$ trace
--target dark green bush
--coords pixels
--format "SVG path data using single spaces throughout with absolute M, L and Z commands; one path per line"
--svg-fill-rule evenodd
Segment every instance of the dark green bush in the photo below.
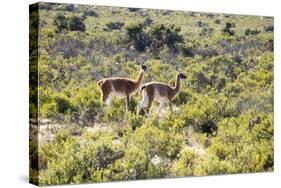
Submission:
M 256 30 L 258 29 L 252 30 L 248 28 L 247 30 L 246 28 L 245 35 L 247 36 L 252 35 L 256 35 L 260 33 L 262 31 Z
M 58 15 L 54 20 L 54 24 L 56 27 L 56 32 L 59 33 L 63 31 L 67 31 L 69 28 L 67 18 L 63 15 Z
M 146 27 L 149 26 L 153 23 L 153 20 L 151 18 L 147 17 L 146 19 L 145 17 L 144 24 Z
M 175 27 L 175 25 L 171 25 L 165 26 L 164 24 L 154 23 L 152 24 L 147 32 L 145 31 L 145 27 L 143 23 L 139 23 L 137 24 L 132 24 L 126 27 L 126 31 L 128 38 L 129 42 L 134 46 L 136 50 L 140 51 L 144 51 L 146 47 L 149 47 L 151 52 L 155 54 L 157 50 L 157 52 L 161 49 L 167 44 L 168 48 L 174 52 L 178 52 L 177 44 L 179 43 L 183 43 L 183 37 L 178 33 L 181 31 L 180 27 Z
M 269 32 L 273 32 L 274 30 L 274 26 L 272 25 L 268 26 L 266 26 L 264 27 L 264 31 Z
M 193 57 L 195 56 L 195 52 L 194 47 L 193 45 L 189 43 L 190 44 L 181 44 L 180 46 L 180 50 L 183 55 L 183 56 L 188 57 Z
M 119 21 L 115 22 L 112 22 L 112 21 L 106 24 L 106 25 L 109 30 L 118 30 L 122 28 L 124 24 L 123 22 L 117 22 Z
M 48 10 L 52 10 L 53 5 L 49 3 L 41 3 L 39 6 L 40 9 L 50 11 Z
M 80 31 L 84 32 L 86 29 L 84 22 L 83 24 L 83 20 L 82 18 L 77 16 L 74 16 L 70 18 L 69 23 L 69 27 L 70 31 Z
M 227 35 L 231 36 L 235 35 L 235 32 L 233 28 L 236 26 L 232 23 L 228 22 L 226 22 L 224 27 L 222 31 L 224 32 L 222 33 L 229 34 Z
M 131 12 L 136 12 L 141 9 L 139 8 L 129 8 L 127 9 Z
M 134 46 L 134 48 L 138 51 L 144 51 L 146 47 L 150 42 L 149 36 L 143 31 L 144 25 L 141 23 L 137 23 L 139 24 L 134 24 L 126 26 L 126 33 L 128 37 L 129 43 Z
M 157 41 L 157 43 L 156 48 L 160 48 L 166 45 L 171 49 L 176 50 L 176 44 L 179 43 L 183 43 L 183 37 L 178 33 L 181 31 L 180 27 L 176 27 L 175 25 L 170 25 L 166 26 L 163 24 L 154 23 L 151 27 L 149 33 L 152 41 Z
M 74 108 L 72 103 L 68 97 L 62 94 L 56 94 L 58 95 L 54 96 L 54 100 L 56 107 L 57 112 L 64 114 L 69 110 L 73 110 Z
M 65 10 L 68 11 L 72 12 L 75 11 L 75 6 L 72 4 L 67 5 L 65 6 Z
M 91 10 L 86 10 L 84 13 L 83 17 L 91 16 L 98 17 L 99 16 L 95 11 Z

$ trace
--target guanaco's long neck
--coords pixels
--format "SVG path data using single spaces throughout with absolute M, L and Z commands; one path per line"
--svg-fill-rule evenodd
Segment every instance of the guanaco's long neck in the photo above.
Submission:
M 136 89 L 138 89 L 141 85 L 143 79 L 144 73 L 143 69 L 142 71 L 141 69 L 138 75 L 135 80 L 136 85 Z
M 179 93 L 180 89 L 180 78 L 177 74 L 175 86 L 173 89 L 173 95 L 174 93 L 173 97 L 174 97 Z

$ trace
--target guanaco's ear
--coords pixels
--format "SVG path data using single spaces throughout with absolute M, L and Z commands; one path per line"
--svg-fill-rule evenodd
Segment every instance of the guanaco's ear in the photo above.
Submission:
M 187 77 L 185 74 L 181 73 L 179 75 L 181 79 L 186 79 Z
M 147 66 L 145 65 L 141 65 L 141 69 L 144 71 L 146 71 L 147 70 Z

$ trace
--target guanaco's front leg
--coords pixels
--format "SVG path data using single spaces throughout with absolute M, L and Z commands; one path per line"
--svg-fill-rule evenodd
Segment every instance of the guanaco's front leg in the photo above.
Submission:
M 129 95 L 126 95 L 126 111 L 129 111 L 129 107 L 130 97 Z
M 172 113 L 173 113 L 171 101 L 170 103 L 169 101 L 168 106 L 169 104 L 169 108 L 171 112 Z

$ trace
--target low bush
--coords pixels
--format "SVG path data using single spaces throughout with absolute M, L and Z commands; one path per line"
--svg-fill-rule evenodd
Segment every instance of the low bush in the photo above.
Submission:
M 54 24 L 56 27 L 56 32 L 59 33 L 63 31 L 67 31 L 69 28 L 68 22 L 66 17 L 63 15 L 58 15 L 54 20 Z
M 117 30 L 121 29 L 124 25 L 124 23 L 122 22 L 111 22 L 113 21 L 110 22 L 106 24 L 107 28 L 111 31 L 112 30 Z
M 83 24 L 83 19 L 79 17 L 75 16 L 74 16 L 70 18 L 69 23 L 69 27 L 70 31 L 80 31 L 84 32 L 86 29 L 84 22 Z
M 194 176 L 195 174 L 195 169 L 200 161 L 200 156 L 194 151 L 188 149 L 184 149 L 180 152 L 179 157 L 179 159 L 174 162 L 172 168 L 172 176 L 175 177 L 179 177 Z
M 240 173 L 252 172 L 271 171 L 273 166 L 273 139 L 272 141 L 273 129 L 272 125 L 268 124 L 271 120 L 273 116 L 248 110 L 248 112 L 236 118 L 227 118 L 218 123 L 218 134 L 212 139 L 211 144 L 208 150 L 208 155 L 199 166 L 196 173 L 204 175 L 211 174 Z M 257 137 L 256 130 L 263 130 L 261 134 Z M 256 117 L 260 117 L 257 119 L 252 119 Z M 264 137 L 259 137 L 264 134 Z M 208 157 L 213 156 L 213 158 Z

